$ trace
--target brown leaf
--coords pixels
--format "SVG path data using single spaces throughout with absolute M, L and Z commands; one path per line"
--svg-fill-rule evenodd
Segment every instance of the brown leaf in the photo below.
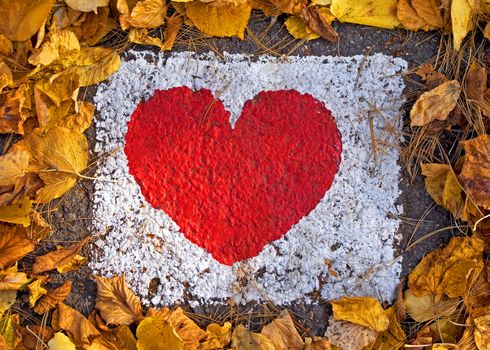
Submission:
M 214 323 L 207 326 L 206 331 L 208 335 L 205 342 L 199 344 L 198 350 L 212 350 L 219 349 L 223 348 L 230 343 L 232 333 L 231 328 L 232 326 L 230 322 L 225 322 L 223 326 L 219 326 L 218 324 Z
M 444 28 L 444 22 L 439 9 L 439 5 L 437 0 L 412 0 L 412 5 L 415 10 L 420 18 L 430 25 L 436 28 Z
M 244 326 L 240 324 L 234 330 L 232 336 L 232 341 L 231 350 L 275 350 L 275 347 L 271 340 L 265 335 L 248 331 Z
M 475 328 L 474 333 L 474 339 L 477 346 L 479 350 L 490 349 L 490 314 L 486 314 L 488 315 L 481 316 L 474 319 Z
M 92 236 L 88 236 L 78 243 L 72 245 L 65 248 L 55 250 L 44 255 L 36 257 L 36 260 L 33 266 L 33 273 L 37 274 L 54 269 L 60 266 L 70 263 L 74 257 L 78 254 L 85 244 L 90 241 L 91 237 Z
M 377 332 L 384 331 L 389 327 L 389 319 L 386 313 L 383 309 L 379 301 L 371 297 L 345 297 L 331 302 L 335 319 L 348 321 L 354 323 L 367 327 Z
M 0 18 L 3 18 L 0 22 L 0 33 L 4 35 L 13 41 L 25 41 L 37 32 L 46 19 L 52 8 L 55 1 L 53 0 L 28 0 L 16 1 L 0 0 Z
M 173 311 L 167 308 L 162 308 L 157 310 L 153 309 L 148 310 L 147 316 L 156 316 L 160 317 L 167 322 L 175 329 L 178 335 L 183 340 L 183 350 L 191 350 L 196 348 L 200 340 L 204 339 L 208 334 L 195 324 L 189 317 L 184 314 L 183 310 L 179 307 Z
M 13 87 L 13 78 L 11 70 L 7 64 L 1 59 L 0 60 L 0 91 L 1 93 L 3 89 L 8 86 Z
M 50 339 L 54 336 L 54 332 L 50 327 L 38 325 L 28 325 L 28 326 L 20 328 L 20 333 L 22 337 L 22 344 L 29 350 L 36 350 L 40 348 L 42 343 L 47 343 L 49 339 Z
M 8 56 L 13 50 L 13 45 L 11 41 L 4 35 L 0 33 L 0 54 Z
M 45 295 L 41 299 L 37 305 L 34 309 L 35 313 L 42 314 L 54 308 L 61 303 L 65 302 L 64 301 L 71 292 L 72 288 L 72 281 L 67 281 L 61 286 L 55 289 L 50 291 Z
M 442 73 L 435 70 L 432 65 L 427 63 L 428 64 L 423 64 L 417 68 L 415 72 L 420 78 L 426 82 L 426 86 L 428 89 L 432 89 L 448 81 L 447 77 Z
M 38 243 L 48 235 L 52 231 L 52 227 L 45 221 L 37 211 L 33 211 L 31 214 L 31 226 L 26 229 L 27 235 L 30 239 Z
M 0 224 L 0 269 L 4 270 L 14 264 L 18 260 L 34 250 L 35 244 L 28 238 L 24 229 Z
M 486 68 L 478 63 L 477 61 L 473 61 L 471 64 L 464 81 L 465 85 L 464 91 L 468 99 L 481 103 L 485 102 L 484 101 L 487 88 L 487 77 L 488 73 Z
M 476 273 L 471 274 L 468 279 L 469 281 L 467 290 L 464 296 L 464 302 L 466 309 L 470 316 L 474 318 L 490 314 L 490 281 L 488 280 L 489 274 L 488 268 L 490 265 L 487 261 L 487 268 L 482 271 L 479 275 Z
M 261 333 L 267 336 L 271 340 L 274 345 L 276 350 L 302 350 L 304 344 L 302 339 L 295 327 L 294 323 L 288 311 L 284 309 L 277 318 L 268 324 L 263 327 Z
M 83 347 L 89 345 L 95 337 L 100 336 L 100 332 L 78 311 L 62 303 L 60 303 L 56 311 L 53 315 L 52 325 L 55 330 L 64 330 L 70 337 L 70 338 L 77 347 Z
M 426 326 L 418 331 L 416 334 L 415 338 L 410 341 L 409 344 L 412 345 L 421 345 L 419 346 L 415 346 L 411 347 L 411 349 L 416 350 L 426 350 L 428 343 L 429 345 L 433 343 L 433 338 L 430 330 L 428 326 Z
M 338 42 L 338 35 L 334 29 L 333 29 L 328 21 L 319 11 L 319 7 L 304 7 L 300 13 L 301 18 L 305 21 L 308 27 L 315 33 L 319 35 L 323 38 L 333 43 Z
M 482 135 L 481 136 L 465 141 L 461 142 L 466 154 L 461 173 L 459 177 L 464 187 L 466 192 L 476 204 L 486 209 L 490 209 L 490 135 Z
M 118 324 L 128 325 L 137 322 L 139 322 L 142 317 L 142 308 L 139 298 L 127 287 L 124 276 L 125 275 L 108 278 L 96 276 L 97 288 L 96 308 L 100 310 L 101 315 L 107 324 L 120 325 Z
M 27 84 L 20 84 L 16 91 L 9 92 L 2 98 L 0 98 L 0 133 L 12 133 L 25 134 L 24 124 L 28 118 L 32 117 L 31 107 L 32 108 L 31 100 L 33 92 L 32 91 L 32 86 Z
M 315 339 L 307 338 L 305 339 L 305 343 L 306 347 L 305 350 L 335 350 L 331 343 L 328 340 L 324 339 Z
M 420 17 L 412 6 L 410 0 L 399 0 L 397 6 L 397 16 L 403 26 L 407 29 L 411 30 L 416 31 L 423 28 L 427 26 L 427 22 L 426 22 Z
M 164 40 L 165 38 L 162 48 L 162 50 L 171 50 L 177 37 L 177 35 L 183 23 L 183 18 L 182 16 L 175 13 L 168 19 L 167 24 L 167 26 L 164 31 Z

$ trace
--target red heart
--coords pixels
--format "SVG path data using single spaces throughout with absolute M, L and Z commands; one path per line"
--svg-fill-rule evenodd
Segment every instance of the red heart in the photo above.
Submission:
M 314 208 L 330 187 L 341 161 L 341 138 L 334 119 L 322 103 L 308 94 L 301 94 L 294 90 L 268 91 L 259 93 L 255 98 L 246 102 L 233 130 L 229 121 L 230 115 L 219 100 L 215 99 L 210 91 L 203 89 L 195 92 L 186 87 L 180 87 L 156 92 L 148 101 L 140 103 L 132 115 L 128 126 L 125 149 L 131 173 L 134 177 L 147 201 L 155 208 L 162 209 L 177 223 L 187 239 L 210 252 L 217 261 L 228 265 L 258 255 L 265 245 L 282 237 L 289 229 Z

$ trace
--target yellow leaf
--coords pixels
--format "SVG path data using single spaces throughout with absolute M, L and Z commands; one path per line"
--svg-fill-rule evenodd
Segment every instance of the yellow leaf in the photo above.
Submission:
M 29 291 L 30 291 L 29 299 L 29 303 L 31 307 L 34 307 L 36 303 L 43 295 L 47 294 L 47 289 L 43 288 L 42 285 L 47 281 L 48 277 L 49 276 L 42 276 L 37 278 L 34 282 L 31 282 L 28 286 Z
M 81 133 L 90 127 L 92 123 L 95 110 L 95 106 L 91 103 L 86 101 L 78 101 L 78 112 L 67 116 L 57 124 L 60 126 Z
M 378 332 L 387 330 L 389 323 L 389 318 L 377 299 L 370 297 L 345 297 L 331 302 L 335 319 L 348 321 L 354 323 L 367 327 Z
M 330 10 L 333 15 L 342 22 L 346 22 L 366 25 L 390 29 L 393 29 L 400 24 L 396 14 L 397 10 L 397 0 L 332 0 Z
M 67 336 L 60 332 L 57 332 L 54 336 L 48 343 L 48 350 L 76 350 L 75 346 L 70 340 Z
M 47 172 L 38 174 L 44 183 L 44 186 L 40 189 L 37 192 L 35 200 L 36 203 L 47 203 L 54 199 L 59 198 L 75 185 L 77 178 L 77 176 L 73 174 L 59 172 L 55 172 L 51 173 Z
M 25 197 L 25 198 L 18 202 L 14 204 L 0 207 L 0 221 L 16 224 L 20 224 L 26 227 L 30 225 L 30 218 L 29 214 L 31 209 L 32 202 L 29 198 Z
M 301 17 L 296 15 L 292 15 L 285 21 L 285 25 L 290 34 L 296 39 L 300 39 L 313 40 L 321 37 L 317 34 L 312 32 L 308 27 L 305 21 Z
M 486 22 L 488 23 L 486 24 L 483 32 L 484 36 L 487 40 L 490 40 L 490 22 Z M 0 47 L 1 49 L 1 44 Z
M 156 37 L 153 37 L 149 36 L 148 31 L 147 29 L 137 29 L 131 28 L 129 31 L 128 38 L 129 42 L 135 43 L 137 44 L 150 45 L 155 46 L 163 50 L 163 43 L 161 39 Z
M 148 317 L 141 321 L 136 331 L 137 341 L 137 350 L 181 350 L 184 348 L 182 339 L 178 335 L 175 329 L 167 322 L 160 317 L 156 316 L 152 317 Z
M 69 74 L 78 74 L 80 79 L 80 86 L 83 87 L 96 84 L 103 81 L 119 69 L 120 63 L 120 58 L 117 52 L 111 48 L 99 47 L 89 47 L 81 50 L 76 61 L 76 65 L 67 69 L 66 72 Z
M 35 313 L 42 314 L 54 308 L 58 305 L 64 301 L 71 292 L 72 286 L 72 281 L 68 281 L 56 289 L 52 290 L 45 294 L 34 309 Z
M 0 320 L 0 334 L 5 342 L 7 347 L 3 349 L 16 349 L 16 346 L 22 341 L 19 335 L 19 331 L 18 331 L 20 327 L 19 322 L 19 314 L 14 314 L 12 315 L 7 315 L 3 316 Z
M 0 315 L 4 315 L 6 311 L 10 309 L 11 306 L 15 303 L 17 295 L 17 291 L 15 290 L 7 290 L 3 291 L 0 291 Z
M 410 112 L 411 124 L 412 127 L 417 126 L 423 126 L 435 120 L 446 120 L 449 114 L 455 107 L 461 93 L 461 87 L 457 80 L 453 80 L 442 84 L 435 88 L 422 94 L 414 104 Z
M 61 302 L 53 315 L 52 323 L 54 328 L 64 330 L 70 337 L 70 338 L 77 347 L 85 347 L 96 337 L 100 336 L 100 332 L 78 311 L 62 303 Z
M 90 12 L 95 11 L 93 12 L 97 13 L 97 8 L 106 6 L 109 4 L 110 0 L 64 0 L 67 5 L 72 9 L 84 12 Z
M 162 47 L 163 50 L 171 50 L 177 38 L 177 35 L 183 23 L 183 17 L 175 12 L 167 21 L 167 26 L 164 31 L 164 38 L 165 40 Z
M 274 345 L 276 350 L 302 350 L 304 345 L 303 341 L 301 337 L 295 328 L 294 323 L 288 311 L 284 309 L 277 318 L 270 323 L 263 327 L 261 333 L 268 337 Z
M 412 293 L 416 296 L 420 297 L 426 295 L 436 295 L 444 293 L 451 297 L 463 296 L 466 290 L 466 278 L 471 271 L 479 269 L 483 266 L 483 259 L 482 255 L 484 247 L 483 241 L 479 239 L 471 237 L 453 237 L 447 246 L 443 248 L 435 250 L 424 257 L 418 265 L 413 269 L 408 278 L 408 285 Z
M 199 341 L 205 338 L 207 334 L 200 328 L 187 316 L 180 307 L 172 311 L 167 308 L 162 308 L 157 310 L 151 309 L 147 311 L 147 316 L 156 316 L 160 317 L 165 321 L 169 323 L 171 327 L 173 327 L 183 342 L 184 350 L 194 350 L 198 345 Z
M 475 318 L 474 321 L 475 326 L 474 335 L 475 342 L 479 350 L 490 349 L 490 314 L 488 314 L 483 316 Z
M 76 60 L 80 50 L 80 46 L 78 38 L 72 31 L 66 30 L 62 30 L 49 33 L 48 37 L 41 46 L 32 53 L 28 60 L 32 65 L 39 66 L 46 66 L 54 64 L 58 64 L 64 67 L 66 67 L 72 64 L 72 62 Z
M 80 251 L 83 247 L 91 238 L 90 235 L 78 243 L 72 245 L 65 248 L 58 249 L 54 251 L 48 253 L 42 256 L 37 256 L 34 264 L 32 268 L 33 269 L 33 273 L 37 274 L 57 268 L 57 267 L 65 265 L 71 262 L 73 259 Z
M 413 8 L 415 9 L 419 17 L 433 27 L 438 28 L 444 28 L 444 22 L 439 9 L 439 5 L 437 0 L 411 0 Z
M 139 298 L 127 287 L 124 276 L 124 275 L 111 278 L 108 278 L 96 276 L 97 288 L 96 308 L 99 309 L 102 318 L 109 324 L 119 325 L 120 324 L 128 325 L 139 321 L 142 317 L 142 308 Z
M 29 159 L 29 153 L 24 149 L 20 149 L 8 152 L 0 157 L 0 187 L 9 186 L 15 185 L 18 179 L 24 177 L 27 171 Z
M 6 269 L 15 263 L 15 262 L 34 250 L 35 245 L 27 236 L 25 230 L 0 224 L 0 269 Z
M 382 350 L 397 350 L 404 347 L 406 339 L 406 335 L 400 325 L 396 316 L 395 307 L 392 306 L 386 311 L 390 321 L 388 329 L 384 331 L 379 333 L 373 346 L 372 347 L 373 349 Z
M 353 323 L 334 319 L 333 317 L 329 319 L 329 325 L 327 328 L 325 335 L 332 345 L 332 349 L 337 349 L 337 347 L 343 350 L 351 350 L 366 349 L 364 348 L 370 349 L 375 340 L 378 333 L 370 328 Z
M 0 33 L 0 54 L 7 55 L 9 55 L 13 50 L 13 45 L 11 41 L 4 35 Z
M 275 347 L 272 341 L 265 335 L 248 331 L 244 326 L 240 324 L 234 329 L 232 336 L 232 343 L 231 350 L 275 350 Z
M 15 290 L 24 289 L 30 281 L 25 273 L 21 272 L 18 272 L 17 267 L 15 265 L 3 271 L 0 271 L 0 291 L 11 290 Z
M 57 271 L 62 274 L 68 272 L 73 271 L 79 268 L 87 262 L 88 262 L 88 258 L 85 257 L 77 254 L 67 263 L 63 265 L 57 267 Z
M 221 37 L 237 36 L 242 40 L 244 37 L 244 32 L 249 20 L 251 8 L 247 2 L 236 5 L 229 3 L 204 3 L 200 1 L 185 2 L 186 13 L 192 22 L 199 30 L 207 35 Z
M 397 7 L 397 16 L 401 23 L 404 28 L 411 30 L 416 31 L 420 29 L 426 29 L 423 27 L 427 27 L 428 24 L 420 17 L 412 6 L 409 0 L 399 0 Z
M 461 180 L 466 192 L 476 204 L 486 209 L 490 209 L 490 135 L 482 135 L 472 139 L 461 142 L 466 154 L 461 173 L 459 177 Z
M 467 33 L 473 29 L 476 22 L 474 20 L 475 12 L 471 6 L 470 1 L 466 0 L 451 0 L 451 13 L 452 29 L 454 41 L 453 45 L 456 50 L 460 49 L 462 41 L 466 37 Z
M 453 315 L 457 312 L 460 305 L 460 301 L 459 298 L 448 298 L 442 295 L 431 295 L 417 296 L 409 289 L 407 289 L 404 294 L 404 305 L 411 318 L 420 323 L 443 317 L 449 317 Z
M 129 23 L 136 28 L 145 28 L 149 29 L 156 28 L 163 25 L 165 18 L 167 10 L 167 6 L 165 0 L 143 0 L 138 2 L 137 2 L 131 12 L 131 15 L 129 19 Z
M 3 18 L 0 22 L 0 33 L 4 35 L 12 41 L 24 41 L 28 39 L 37 32 L 46 19 L 50 12 L 55 1 L 53 0 L 26 0 L 18 1 L 0 0 L 0 18 Z
M 10 86 L 14 85 L 13 84 L 13 80 L 12 73 L 8 65 L 1 59 L 0 60 L 0 93 L 5 87 Z
M 228 322 L 225 322 L 223 326 L 219 326 L 218 324 L 214 323 L 207 326 L 206 331 L 208 335 L 205 342 L 199 344 L 199 350 L 211 350 L 224 348 L 231 340 L 231 329 L 232 325 Z

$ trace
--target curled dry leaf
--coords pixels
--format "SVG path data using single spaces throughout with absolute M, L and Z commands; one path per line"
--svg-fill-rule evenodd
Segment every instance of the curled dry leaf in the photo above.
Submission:
M 304 20 L 307 26 L 312 32 L 329 41 L 333 43 L 337 42 L 338 38 L 337 32 L 331 27 L 331 23 L 333 18 L 331 14 L 322 12 L 322 8 L 312 7 L 303 7 L 300 13 L 300 17 Z
M 142 317 L 142 308 L 139 298 L 127 287 L 124 276 L 124 275 L 111 278 L 108 278 L 96 276 L 97 288 L 96 307 L 107 324 L 120 325 L 118 324 L 128 325 L 139 321 Z
M 25 230 L 17 226 L 9 226 L 0 224 L 0 269 L 4 270 L 14 264 L 15 262 L 34 250 L 35 245 L 27 236 Z
M 29 303 L 31 307 L 34 307 L 36 303 L 42 296 L 47 294 L 48 290 L 41 286 L 47 281 L 48 277 L 49 276 L 40 276 L 34 281 L 29 284 L 28 287 L 30 293 L 29 298 Z
M 490 209 L 490 135 L 481 135 L 481 136 L 465 141 L 461 142 L 466 154 L 461 173 L 459 177 L 462 182 L 466 192 L 476 204 L 486 209 Z
M 72 9 L 84 12 L 90 12 L 94 11 L 96 14 L 97 12 L 98 7 L 103 7 L 108 5 L 110 1 L 111 0 L 64 0 L 67 5 Z
M 288 311 L 284 309 L 277 318 L 268 324 L 263 327 L 261 333 L 267 336 L 271 340 L 274 345 L 276 350 L 303 350 L 304 343 L 301 337 L 296 329 L 293 321 Z
M 156 349 L 163 350 L 180 350 L 184 349 L 183 341 L 179 336 L 174 328 L 168 322 L 157 316 L 145 318 L 138 326 L 136 331 L 137 341 L 137 350 L 152 350 Z
M 78 311 L 62 303 L 61 302 L 53 315 L 52 325 L 55 330 L 64 330 L 70 337 L 70 338 L 77 347 L 84 347 L 90 344 L 96 337 L 100 336 L 100 332 Z
M 388 329 L 382 332 L 378 333 L 376 340 L 371 348 L 381 350 L 397 350 L 405 346 L 406 339 L 406 335 L 404 331 L 401 327 L 396 315 L 395 307 L 391 306 L 386 312 L 390 320 L 389 324 Z
M 206 3 L 199 1 L 194 1 L 185 3 L 186 14 L 195 26 L 203 33 L 211 36 L 222 37 L 237 36 L 243 40 L 245 29 L 248 23 L 251 11 L 251 7 L 248 2 L 241 3 L 236 5 L 232 3 L 225 2 L 217 4 L 213 3 Z
M 488 74 L 486 67 L 480 64 L 476 61 L 473 61 L 471 64 L 464 81 L 465 85 L 464 91 L 467 98 L 475 102 L 481 110 L 484 115 L 490 116 L 490 96 L 487 96 Z
M 164 42 L 161 50 L 171 50 L 177 38 L 177 35 L 184 21 L 182 16 L 176 13 L 175 13 L 167 20 L 167 26 L 164 31 Z
M 38 325 L 29 325 L 21 328 L 20 331 L 22 338 L 22 344 L 29 350 L 36 350 L 40 343 L 46 343 L 55 335 L 51 327 Z
M 0 18 L 3 18 L 0 22 L 0 33 L 4 35 L 12 41 L 23 41 L 27 40 L 37 32 L 48 16 L 56 0 L 26 0 L 18 1 L 0 0 Z
M 48 347 L 48 350 L 76 350 L 75 346 L 67 336 L 60 332 L 57 332 L 51 340 L 47 343 Z
M 325 335 L 335 348 L 335 349 L 339 348 L 343 350 L 363 350 L 373 344 L 378 333 L 370 328 L 353 323 L 334 319 L 332 316 L 329 320 L 329 325 L 326 331 Z
M 80 50 L 80 44 L 78 38 L 72 31 L 66 30 L 61 30 L 57 31 L 51 31 L 44 42 L 39 48 L 34 50 L 28 60 L 30 64 L 37 66 L 47 66 L 57 64 L 63 67 L 69 66 L 76 60 Z
M 371 297 L 345 297 L 331 302 L 333 309 L 333 316 L 338 320 L 344 320 L 364 326 L 378 332 L 385 331 L 389 325 L 389 319 L 385 311 L 382 307 L 379 301 Z
M 35 313 L 42 314 L 54 308 L 64 301 L 71 292 L 72 286 L 72 281 L 67 281 L 63 285 L 53 290 L 47 292 L 42 298 L 34 309 Z
M 37 211 L 33 211 L 31 214 L 31 225 L 26 230 L 28 237 L 35 242 L 38 243 L 48 235 L 52 231 L 52 227 L 45 221 Z
M 92 103 L 85 101 L 78 101 L 78 112 L 69 115 L 59 122 L 59 126 L 81 133 L 88 129 L 92 123 L 95 111 L 95 107 Z
M 91 237 L 88 236 L 78 243 L 72 245 L 65 248 L 58 249 L 41 256 L 36 257 L 36 260 L 33 266 L 33 273 L 37 274 L 57 268 L 57 267 L 65 265 L 70 263 L 73 259 L 80 251 L 86 243 L 90 241 Z
M 231 337 L 232 333 L 231 328 L 232 326 L 230 322 L 225 322 L 223 326 L 221 326 L 215 323 L 208 325 L 206 329 L 207 336 L 206 341 L 200 344 L 198 348 L 200 350 L 212 350 L 224 348 L 231 341 Z
M 5 87 L 9 86 L 13 86 L 13 78 L 12 73 L 8 65 L 1 59 L 0 60 L 0 93 Z
M 333 15 L 342 22 L 346 22 L 391 29 L 393 29 L 400 24 L 400 23 L 397 17 L 397 0 L 332 0 L 330 10 Z
M 435 88 L 421 95 L 414 104 L 410 112 L 411 124 L 412 127 L 417 126 L 423 126 L 435 120 L 446 120 L 449 114 L 455 107 L 461 93 L 461 87 L 457 80 L 453 80 L 442 84 Z
M 435 250 L 424 257 L 418 265 L 413 269 L 408 278 L 408 285 L 412 294 L 418 297 L 429 295 L 434 295 L 445 294 L 451 298 L 463 296 L 465 293 L 467 285 L 467 277 L 470 272 L 483 269 L 483 259 L 482 255 L 484 246 L 483 242 L 479 239 L 471 237 L 453 237 L 446 247 Z
M 240 324 L 234 330 L 232 336 L 232 341 L 231 350 L 275 350 L 275 347 L 271 340 L 265 335 L 248 331 L 244 326 Z

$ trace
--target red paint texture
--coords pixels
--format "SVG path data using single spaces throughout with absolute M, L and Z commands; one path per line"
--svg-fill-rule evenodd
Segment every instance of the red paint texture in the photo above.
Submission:
M 255 256 L 269 243 L 282 237 L 289 229 L 314 208 L 330 187 L 341 161 L 341 137 L 331 114 L 322 103 L 310 95 L 291 90 L 261 92 L 252 100 L 246 102 L 233 130 L 229 122 L 230 115 L 219 100 L 215 99 L 210 91 L 204 89 L 194 92 L 185 86 L 158 92 L 147 101 L 139 104 L 128 123 L 125 150 L 129 163 L 129 169 L 139 185 L 147 201 L 155 208 L 163 209 L 178 225 L 189 240 L 210 252 L 217 261 L 227 265 Z

